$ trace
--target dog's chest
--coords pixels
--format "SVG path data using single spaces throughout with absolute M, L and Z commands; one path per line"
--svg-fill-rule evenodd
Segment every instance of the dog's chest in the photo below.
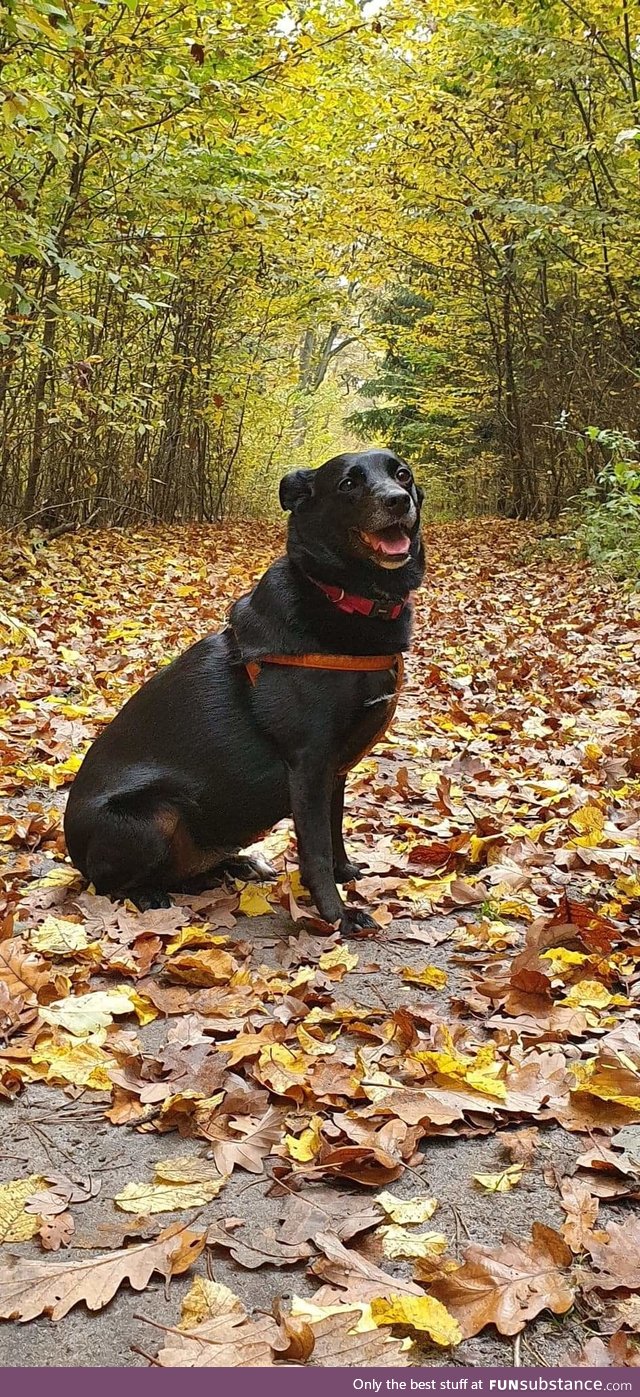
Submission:
M 385 730 L 393 714 L 397 699 L 395 677 L 393 670 L 360 675 L 354 687 L 349 712 L 343 715 L 347 720 L 344 726 L 340 754 L 341 765 L 345 767 L 357 761 Z

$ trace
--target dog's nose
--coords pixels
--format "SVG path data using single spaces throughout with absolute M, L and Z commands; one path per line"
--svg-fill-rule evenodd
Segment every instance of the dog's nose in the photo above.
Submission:
M 396 518 L 400 518 L 409 512 L 412 502 L 410 495 L 405 490 L 393 490 L 384 495 L 384 503 L 386 507 Z

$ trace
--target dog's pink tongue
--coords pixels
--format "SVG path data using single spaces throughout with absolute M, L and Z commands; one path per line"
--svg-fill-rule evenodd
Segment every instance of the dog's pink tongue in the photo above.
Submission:
M 394 556 L 406 554 L 410 545 L 410 539 L 402 530 L 398 529 L 396 534 L 370 534 L 366 536 L 375 550 L 380 552 L 387 556 Z

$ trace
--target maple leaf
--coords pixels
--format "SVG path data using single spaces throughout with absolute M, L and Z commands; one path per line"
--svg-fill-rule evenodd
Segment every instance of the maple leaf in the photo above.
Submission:
M 573 1304 L 574 1288 L 568 1273 L 572 1258 L 570 1250 L 557 1232 L 539 1223 L 534 1223 L 530 1242 L 521 1242 L 506 1234 L 501 1247 L 493 1249 L 473 1244 L 465 1251 L 463 1265 L 451 1275 L 446 1275 L 431 1284 L 430 1290 L 447 1308 L 458 1322 L 464 1337 L 471 1337 L 491 1323 L 504 1335 L 516 1335 L 528 1321 L 547 1308 L 558 1314 L 564 1314 Z
M 48 1261 L 33 1261 L 12 1256 L 0 1262 L 0 1318 L 29 1320 L 46 1313 L 54 1320 L 62 1318 L 75 1305 L 84 1302 L 90 1311 L 103 1308 L 126 1279 L 134 1289 L 142 1290 L 154 1272 L 158 1271 L 167 1279 L 188 1270 L 205 1246 L 205 1232 L 197 1233 L 175 1225 L 162 1232 L 156 1240 L 116 1252 L 73 1263 L 52 1263 Z

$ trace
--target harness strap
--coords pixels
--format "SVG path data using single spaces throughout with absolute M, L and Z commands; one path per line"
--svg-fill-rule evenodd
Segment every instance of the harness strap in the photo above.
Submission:
M 362 671 L 380 671 L 392 669 L 403 662 L 400 654 L 364 656 L 326 654 L 309 652 L 301 655 L 265 655 L 256 660 L 245 662 L 245 667 L 251 682 L 254 687 L 264 664 L 271 664 L 294 667 L 353 672 Z

